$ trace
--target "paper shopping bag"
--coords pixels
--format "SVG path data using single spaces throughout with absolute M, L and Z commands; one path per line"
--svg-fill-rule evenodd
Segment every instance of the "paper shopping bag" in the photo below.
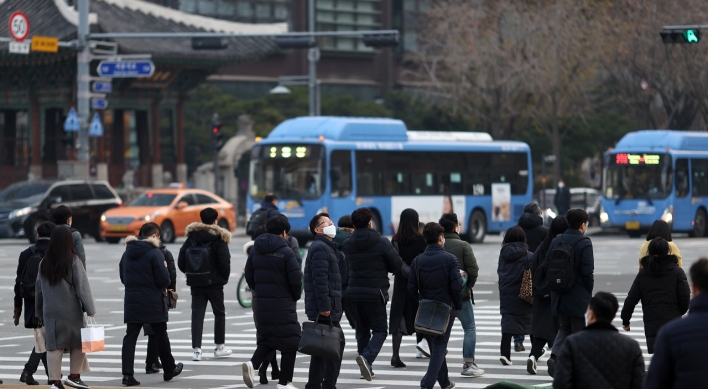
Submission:
M 35 345 L 35 352 L 38 353 L 42 353 L 46 352 L 46 332 L 45 327 L 34 328 L 34 335 L 36 344 Z
M 104 351 L 105 349 L 105 342 L 104 327 L 98 326 L 93 318 L 89 318 L 87 327 L 81 329 L 82 349 L 82 353 L 90 353 Z

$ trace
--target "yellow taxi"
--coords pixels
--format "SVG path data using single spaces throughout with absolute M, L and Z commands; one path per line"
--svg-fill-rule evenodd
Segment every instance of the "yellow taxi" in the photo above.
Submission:
M 173 243 L 176 237 L 184 235 L 185 229 L 190 223 L 200 221 L 199 212 L 208 207 L 216 209 L 219 214 L 217 225 L 232 232 L 236 229 L 236 219 L 234 206 L 225 200 L 207 191 L 196 189 L 185 189 L 171 188 L 146 191 L 132 200 L 126 205 L 106 211 L 101 217 L 101 236 L 109 243 L 118 243 L 120 239 L 132 235 L 137 235 L 142 225 L 148 222 L 154 222 L 161 226 L 162 232 L 162 243 Z

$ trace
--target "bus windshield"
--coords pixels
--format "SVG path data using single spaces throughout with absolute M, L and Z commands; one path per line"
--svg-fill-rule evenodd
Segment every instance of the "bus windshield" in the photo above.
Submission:
M 610 156 L 606 162 L 604 172 L 603 191 L 605 198 L 618 200 L 625 199 L 665 199 L 672 192 L 672 170 L 671 157 L 666 154 L 634 154 L 618 153 Z
M 325 188 L 324 165 L 324 149 L 322 145 L 304 144 L 280 144 L 278 145 L 259 145 L 254 147 L 252 151 L 250 174 L 250 194 L 253 199 L 263 199 L 267 193 L 275 193 L 280 197 L 298 200 L 319 198 L 323 193 Z

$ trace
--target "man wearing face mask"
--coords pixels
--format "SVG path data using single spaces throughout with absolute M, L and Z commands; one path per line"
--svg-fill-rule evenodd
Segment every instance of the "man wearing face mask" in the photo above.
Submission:
M 372 228 L 372 211 L 367 208 L 359 208 L 353 212 L 351 216 L 355 229 L 350 238 L 346 240 L 342 246 L 342 251 L 346 256 L 349 266 L 348 284 L 345 295 L 346 300 L 352 302 L 357 317 L 355 330 L 359 355 L 356 360 L 364 379 L 371 381 L 375 376 L 372 370 L 372 365 L 380 351 L 388 332 L 386 304 L 389 298 L 388 291 L 390 286 L 388 274 L 401 272 L 402 260 L 389 240 Z
M 569 189 L 564 184 L 563 180 L 559 180 L 554 198 L 554 205 L 555 205 L 559 215 L 565 215 L 570 208 L 571 196 Z
M 314 216 L 309 223 L 309 229 L 315 238 L 308 251 L 305 263 L 304 281 L 305 297 L 305 308 L 308 320 L 329 324 L 339 328 L 343 310 L 342 299 L 342 280 L 339 269 L 337 244 L 332 241 L 338 231 L 327 213 L 321 213 Z M 328 389 L 335 388 L 341 365 L 341 360 L 334 360 L 311 356 L 308 381 L 305 387 L 307 389 Z M 341 356 L 344 352 L 345 339 L 340 340 Z

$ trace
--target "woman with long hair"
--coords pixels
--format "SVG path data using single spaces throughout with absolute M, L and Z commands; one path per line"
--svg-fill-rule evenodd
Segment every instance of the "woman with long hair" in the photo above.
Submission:
M 71 229 L 64 226 L 57 226 L 52 232 L 48 249 L 39 267 L 35 296 L 36 316 L 43 321 L 46 331 L 46 341 L 48 373 L 52 389 L 63 388 L 61 379 L 61 364 L 64 350 L 68 348 L 70 355 L 70 373 L 63 383 L 76 388 L 89 388 L 81 381 L 80 374 L 89 371 L 89 366 L 85 355 L 82 351 L 81 330 L 86 324 L 84 313 L 93 318 L 96 311 L 87 276 L 82 263 L 74 249 Z
M 402 272 L 394 276 L 394 287 L 390 313 L 389 332 L 392 336 L 393 353 L 391 363 L 393 367 L 403 368 L 407 366 L 401 361 L 399 353 L 403 335 L 411 335 L 415 332 L 414 327 L 415 318 L 419 304 L 407 290 L 408 278 L 408 270 L 414 258 L 426 250 L 427 244 L 419 230 L 419 214 L 413 209 L 408 208 L 402 211 L 397 231 L 392 239 L 394 247 L 397 251 L 403 262 Z M 430 350 L 422 334 L 416 334 L 419 346 L 423 351 Z
M 677 263 L 680 268 L 682 268 L 682 257 L 679 248 L 674 244 L 672 240 L 671 227 L 664 220 L 656 220 L 653 224 L 646 236 L 646 240 L 639 249 L 639 258 L 640 270 L 643 266 L 641 263 L 643 258 L 650 254 L 648 248 L 651 241 L 656 238 L 662 238 L 667 241 L 669 248 L 669 253 L 677 258 Z
M 547 236 L 535 251 L 531 259 L 530 267 L 533 278 L 533 303 L 532 348 L 527 361 L 527 370 L 529 374 L 536 374 L 538 360 L 545 352 L 544 347 L 547 343 L 551 348 L 559 328 L 557 319 L 552 315 L 550 293 L 546 287 L 546 273 L 545 262 L 551 243 L 556 236 L 565 232 L 569 227 L 567 219 L 563 216 L 557 216 L 551 223 Z

